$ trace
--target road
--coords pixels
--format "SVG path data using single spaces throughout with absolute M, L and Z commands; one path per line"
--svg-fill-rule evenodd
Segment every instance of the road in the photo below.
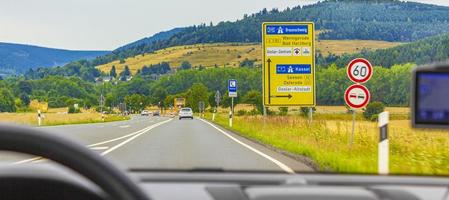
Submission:
M 130 120 L 126 121 L 93 124 L 75 125 L 69 125 L 37 128 L 59 136 L 70 138 L 79 142 L 117 164 L 128 169 L 140 169 L 201 170 L 230 170 L 245 171 L 249 170 L 268 171 L 281 171 L 291 173 L 295 171 L 312 171 L 312 169 L 303 163 L 285 156 L 223 129 L 205 120 L 200 119 L 188 120 L 190 119 L 180 120 L 176 118 L 134 116 Z M 1 163 L 12 163 L 17 164 L 46 162 L 46 160 L 38 157 L 2 152 L 0 158 Z

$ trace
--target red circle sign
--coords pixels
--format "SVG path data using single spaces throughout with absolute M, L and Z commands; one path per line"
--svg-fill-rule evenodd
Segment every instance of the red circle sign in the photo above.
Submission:
M 368 81 L 372 76 L 373 72 L 373 68 L 371 64 L 368 60 L 362 58 L 358 58 L 353 60 L 348 64 L 347 69 L 347 74 L 350 80 L 351 80 L 356 83 L 364 83 Z
M 368 89 L 365 86 L 357 84 L 353 84 L 355 85 L 352 85 L 346 89 L 344 97 L 347 105 L 350 107 L 354 109 L 359 109 L 364 107 L 369 103 L 370 99 L 370 93 Z

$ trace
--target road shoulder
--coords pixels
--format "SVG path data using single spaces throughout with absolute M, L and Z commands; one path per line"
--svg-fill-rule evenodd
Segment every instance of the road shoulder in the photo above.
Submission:
M 272 157 L 277 160 L 283 163 L 291 168 L 296 172 L 308 172 L 319 171 L 319 167 L 314 161 L 307 157 L 290 153 L 267 144 L 262 143 L 254 139 L 245 136 L 233 130 L 224 127 L 212 121 L 204 119 L 199 119 L 204 122 L 208 122 L 212 124 L 228 134 L 233 137 L 245 144 L 250 146 L 267 155 Z

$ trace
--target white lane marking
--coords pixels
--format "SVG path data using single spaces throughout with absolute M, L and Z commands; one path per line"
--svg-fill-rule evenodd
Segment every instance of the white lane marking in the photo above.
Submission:
M 119 148 L 129 142 L 133 140 L 147 132 L 154 128 L 155 128 L 172 120 L 173 119 L 169 119 L 169 120 L 164 121 L 153 125 L 147 128 L 146 130 L 134 135 L 128 139 L 120 143 L 101 153 L 102 157 L 103 156 Z
M 97 147 L 90 147 L 90 149 L 95 150 L 104 150 L 110 148 L 107 146 L 99 146 Z
M 86 146 L 90 148 L 95 148 L 95 146 L 101 145 L 120 140 L 130 137 L 143 132 L 146 132 L 154 128 L 156 124 L 154 124 L 138 131 L 125 135 L 120 137 L 105 141 L 89 145 Z M 44 161 L 45 159 L 42 157 L 36 157 L 32 158 L 19 161 L 12 163 L 13 165 L 18 164 L 28 163 L 31 162 L 35 163 Z M 171 119 L 161 122 L 159 122 L 158 125 L 162 125 L 162 124 L 172 120 L 173 119 Z M 119 146 L 121 144 L 120 142 Z M 114 151 L 116 149 L 115 147 Z
M 122 125 L 124 126 L 119 126 L 119 128 L 128 128 L 132 126 L 129 125 Z
M 275 164 L 288 173 L 294 174 L 296 172 L 289 167 L 281 162 L 270 156 L 244 143 L 232 136 L 228 133 L 222 130 L 209 122 L 202 119 L 199 119 L 202 121 L 208 124 L 219 131 L 220 132 L 234 141 L 238 143 L 256 153 L 269 160 Z

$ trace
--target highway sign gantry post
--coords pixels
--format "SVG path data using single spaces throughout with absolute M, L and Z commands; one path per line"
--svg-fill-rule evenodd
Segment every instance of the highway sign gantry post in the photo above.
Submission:
M 312 107 L 316 105 L 315 84 L 315 47 L 314 22 L 267 22 L 262 24 L 262 35 L 263 57 L 264 62 L 263 67 L 263 99 L 264 107 L 275 106 L 295 106 Z
M 231 96 L 231 108 L 229 116 L 229 126 L 232 127 L 233 118 L 234 112 L 234 98 L 237 97 L 237 80 L 233 79 L 229 79 L 231 80 L 228 80 L 228 94 L 230 98 Z

